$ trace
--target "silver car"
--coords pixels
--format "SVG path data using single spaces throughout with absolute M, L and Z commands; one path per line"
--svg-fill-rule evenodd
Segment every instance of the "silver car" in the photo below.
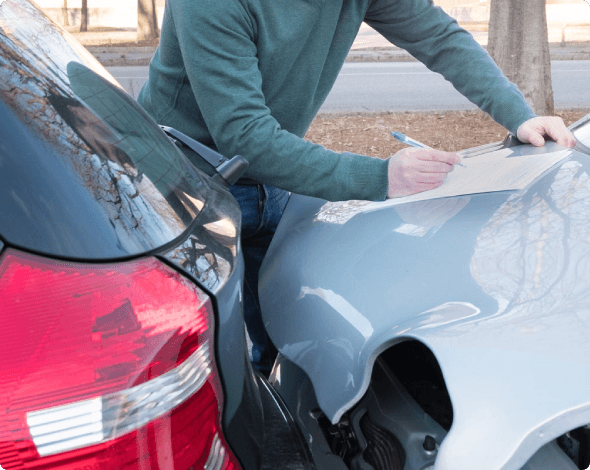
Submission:
M 511 139 L 461 152 L 466 167 L 499 154 L 507 159 L 536 159 L 535 165 L 557 156 L 558 162 L 522 189 L 463 195 L 405 203 L 352 201 L 334 203 L 293 195 L 266 258 L 261 279 L 262 303 L 268 332 L 281 353 L 270 381 L 293 411 L 320 468 L 365 470 L 367 461 L 375 469 L 495 470 L 586 469 L 590 464 L 590 219 L 590 154 L 564 149 L 551 142 L 538 149 Z M 583 152 L 590 143 L 590 115 L 571 126 Z

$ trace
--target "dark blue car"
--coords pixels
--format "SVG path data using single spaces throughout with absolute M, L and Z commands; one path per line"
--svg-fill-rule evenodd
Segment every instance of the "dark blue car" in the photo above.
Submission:
M 7 0 L 0 3 L 0 327 L 0 466 L 4 469 L 247 469 L 314 468 L 301 436 L 272 387 L 250 366 L 241 311 L 243 263 L 239 247 L 240 211 L 227 185 L 239 175 L 243 162 L 227 161 L 209 176 L 190 165 L 179 147 L 178 137 L 167 136 L 86 51 L 26 0 Z

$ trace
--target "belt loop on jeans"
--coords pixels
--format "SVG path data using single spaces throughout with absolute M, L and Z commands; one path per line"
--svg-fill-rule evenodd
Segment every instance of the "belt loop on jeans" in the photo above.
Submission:
M 253 179 L 244 177 L 242 177 L 238 179 L 235 184 L 238 185 L 248 185 L 252 186 L 256 185 L 260 185 L 263 184 Z

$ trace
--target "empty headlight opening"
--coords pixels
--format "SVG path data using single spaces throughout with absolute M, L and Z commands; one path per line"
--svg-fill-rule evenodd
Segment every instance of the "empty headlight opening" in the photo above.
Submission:
M 429 415 L 443 428 L 448 431 L 452 425 L 453 417 L 452 405 L 440 366 L 436 358 L 429 348 L 419 341 L 413 340 L 407 340 L 393 346 L 382 353 L 380 358 L 403 385 L 406 390 L 425 412 Z

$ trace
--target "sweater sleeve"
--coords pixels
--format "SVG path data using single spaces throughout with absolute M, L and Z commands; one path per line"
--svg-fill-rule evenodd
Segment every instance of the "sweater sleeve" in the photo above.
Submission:
M 488 54 L 474 39 L 471 34 L 463 29 L 439 7 L 435 7 L 430 0 L 372 0 L 365 17 L 366 22 L 394 44 L 406 50 L 433 71 L 441 74 L 462 94 L 484 111 L 490 114 L 494 120 L 514 133 L 521 124 L 535 115 L 516 86 L 509 81 Z
M 387 160 L 349 153 L 337 153 L 307 141 L 283 129 L 271 114 L 262 91 L 264 78 L 261 74 L 258 65 L 256 41 L 257 27 L 255 19 L 248 10 L 247 0 L 171 0 L 173 19 L 187 75 L 204 121 L 218 150 L 225 156 L 241 155 L 249 161 L 248 177 L 289 191 L 331 200 L 363 199 L 384 201 L 387 189 Z

